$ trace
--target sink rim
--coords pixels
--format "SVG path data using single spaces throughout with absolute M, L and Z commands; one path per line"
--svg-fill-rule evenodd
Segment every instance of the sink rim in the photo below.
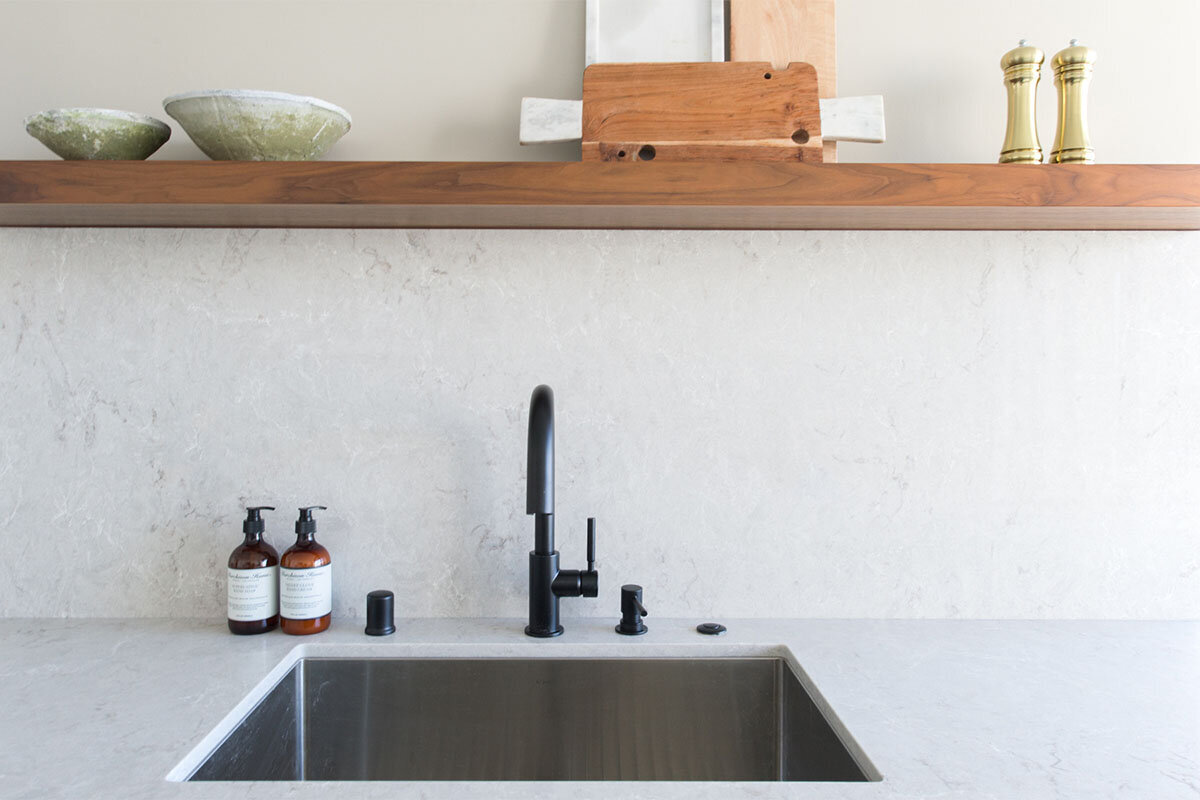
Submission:
M 379 660 L 430 660 L 434 659 L 555 661 L 559 660 L 716 659 L 778 659 L 786 663 L 818 709 L 839 741 L 870 782 L 881 782 L 884 777 L 787 646 L 782 644 L 752 644 L 732 642 L 709 642 L 694 644 L 656 644 L 640 641 L 632 643 L 556 643 L 547 647 L 544 643 L 531 648 L 539 652 L 523 652 L 528 648 L 496 643 L 449 643 L 441 644 L 397 642 L 343 643 L 338 644 L 300 643 L 287 652 L 188 752 L 164 777 L 168 782 L 186 782 L 293 668 L 306 659 Z M 409 783 L 401 781 L 378 781 L 382 783 Z

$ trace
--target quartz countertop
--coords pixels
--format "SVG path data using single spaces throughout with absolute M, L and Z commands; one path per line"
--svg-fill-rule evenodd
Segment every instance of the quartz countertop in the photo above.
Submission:
M 730 629 L 723 637 L 702 637 L 693 631 L 698 620 L 649 620 L 651 634 L 631 640 L 615 636 L 610 619 L 568 618 L 564 637 L 547 641 L 524 637 L 520 620 L 437 619 L 399 620 L 397 634 L 382 638 L 364 637 L 359 620 L 338 621 L 323 635 L 295 638 L 277 632 L 251 637 L 232 637 L 221 620 L 0 620 L 0 786 L 4 797 L 242 798 L 322 797 L 357 798 L 489 798 L 570 796 L 574 798 L 1056 798 L 1200 798 L 1200 622 L 857 620 L 722 620 Z M 470 783 L 172 782 L 166 776 L 297 646 L 308 647 L 313 655 L 379 655 L 632 656 L 680 652 L 717 656 L 779 644 L 788 648 L 885 778 L 877 783 L 571 783 Z

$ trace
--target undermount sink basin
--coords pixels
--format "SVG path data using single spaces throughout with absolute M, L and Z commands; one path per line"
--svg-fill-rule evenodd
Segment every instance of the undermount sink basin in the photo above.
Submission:
M 299 658 L 221 740 L 211 736 L 168 777 L 178 780 L 207 781 L 335 780 L 344 781 L 506 780 L 847 781 L 881 780 L 880 775 L 805 676 L 798 675 L 783 657 L 619 658 Z

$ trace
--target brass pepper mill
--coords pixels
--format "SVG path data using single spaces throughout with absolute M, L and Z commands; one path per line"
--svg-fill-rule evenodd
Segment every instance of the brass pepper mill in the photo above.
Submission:
M 999 159 L 999 163 L 1042 163 L 1043 153 L 1036 129 L 1036 89 L 1040 80 L 1041 65 L 1044 61 L 1044 52 L 1027 44 L 1023 38 L 1016 48 L 1005 53 L 1001 60 L 1008 101 L 1008 116 L 1005 140 Z
M 1050 159 L 1051 163 L 1073 163 L 1090 164 L 1095 162 L 1095 154 L 1090 142 L 1087 124 L 1087 93 L 1097 55 L 1093 49 L 1078 44 L 1076 39 L 1071 39 L 1069 47 L 1056 54 L 1052 61 L 1058 98 L 1058 118 L 1055 140 Z

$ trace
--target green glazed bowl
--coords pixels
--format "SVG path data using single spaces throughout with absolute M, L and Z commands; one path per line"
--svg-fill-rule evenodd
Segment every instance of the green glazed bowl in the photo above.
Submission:
M 65 160 L 144 160 L 156 151 L 170 138 L 171 130 L 167 124 L 151 117 L 119 110 L 92 108 L 65 108 L 44 111 L 26 118 L 25 125 L 27 132 Z
M 174 95 L 163 100 L 164 111 L 178 122 L 201 150 L 213 160 L 273 161 L 278 160 L 317 160 L 351 128 L 351 117 L 344 109 L 319 99 L 277 92 L 250 90 L 206 90 Z

